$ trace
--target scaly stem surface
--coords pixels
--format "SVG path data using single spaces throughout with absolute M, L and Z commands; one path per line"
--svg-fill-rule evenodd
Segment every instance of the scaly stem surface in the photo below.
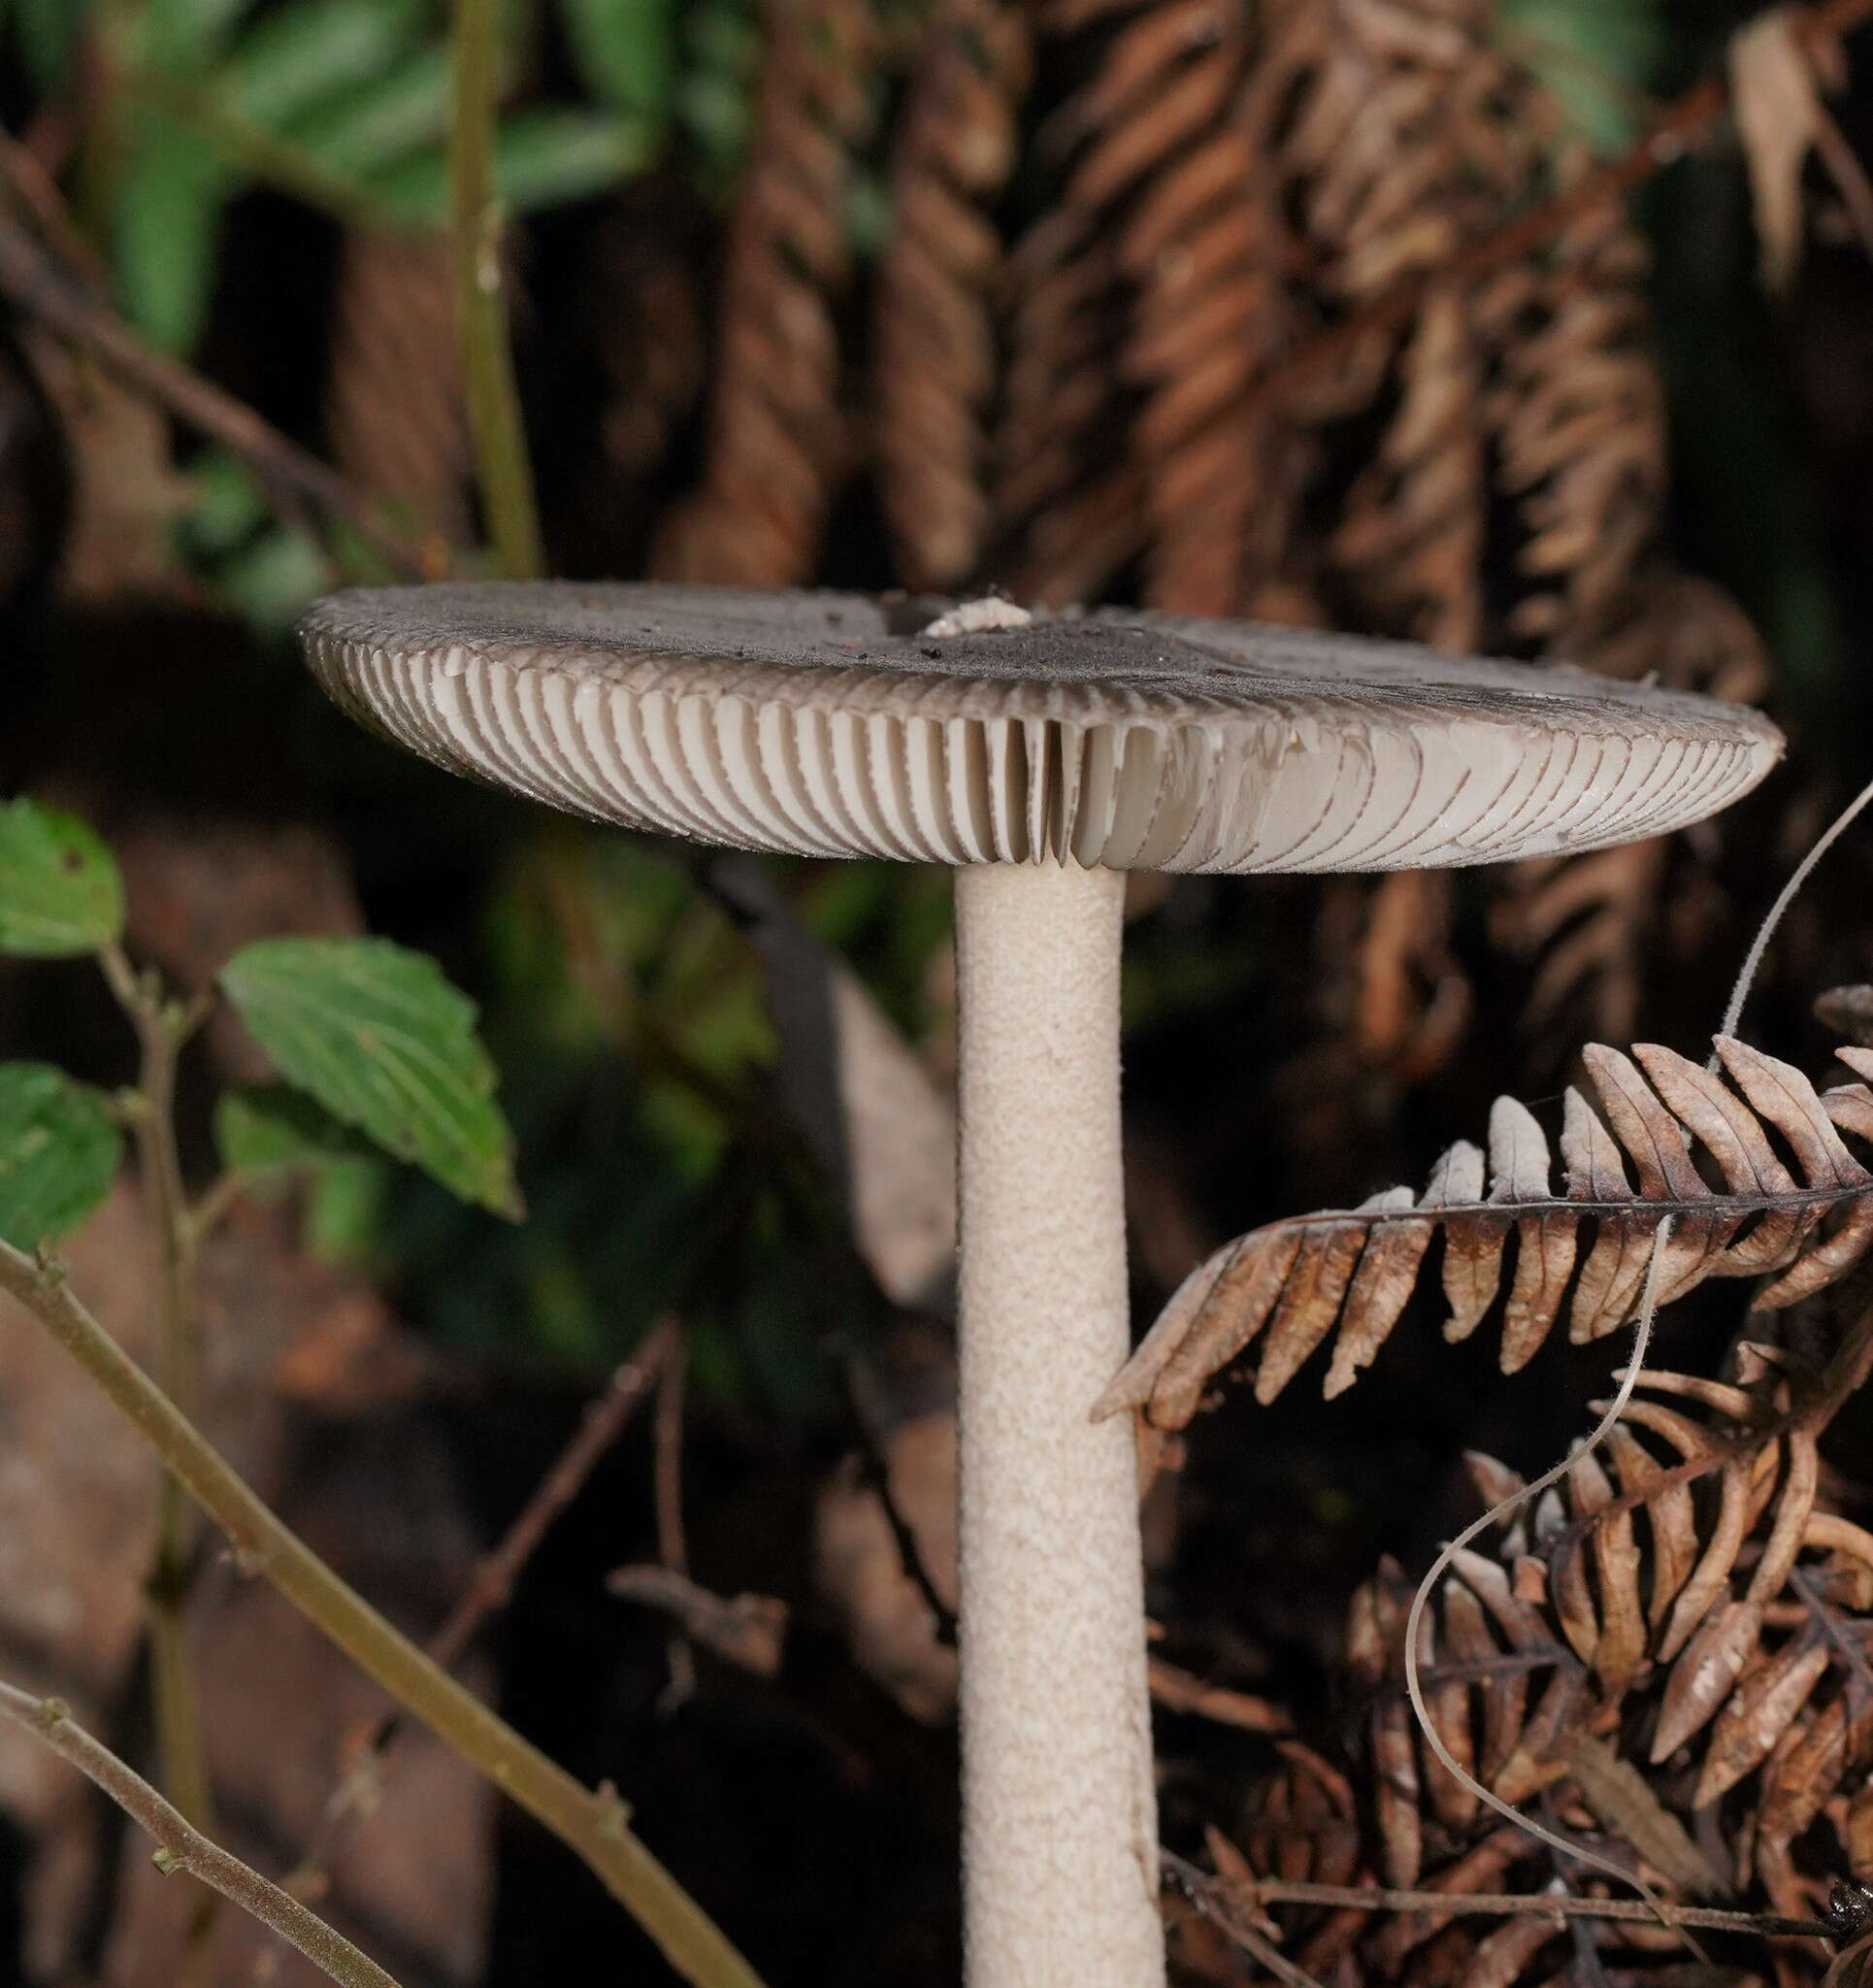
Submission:
M 378 1613 L 276 1517 L 191 1423 L 127 1355 L 70 1288 L 60 1264 L 34 1258 L 0 1241 L 0 1287 L 20 1302 L 147 1440 L 169 1471 L 232 1541 L 244 1570 L 264 1579 L 346 1653 L 390 1696 L 580 1857 L 659 1946 L 675 1971 L 698 1988 L 761 1988 L 757 1974 L 628 1827 L 626 1806 L 610 1789 L 588 1790 L 505 1723 Z
M 966 1975 L 970 1988 L 1154 1988 L 1164 1977 L 1135 1453 L 1128 1417 L 1091 1423 L 1088 1408 L 1125 1359 L 1130 1345 L 1119 1112 L 1119 969 L 1124 876 L 1051 863 L 969 867 L 956 873 L 960 1107 L 960 1629 L 964 1817 Z

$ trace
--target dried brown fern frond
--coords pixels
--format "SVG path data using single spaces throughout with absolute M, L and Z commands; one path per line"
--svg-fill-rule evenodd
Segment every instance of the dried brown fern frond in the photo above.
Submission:
M 1858 1785 L 1872 1755 L 1873 1535 L 1824 1508 L 1816 1441 L 1863 1370 L 1873 1319 L 1860 1315 L 1824 1375 L 1773 1347 L 1744 1346 L 1735 1383 L 1658 1371 L 1645 1375 L 1605 1451 L 1580 1455 L 1563 1485 L 1518 1514 L 1491 1550 L 1462 1550 L 1420 1621 L 1420 1684 L 1439 1740 L 1487 1789 L 1630 1868 L 1656 1899 L 1771 1909 L 1812 1922 L 1836 1872 L 1873 1876 L 1873 1800 Z M 1242 1908 L 1269 1915 L 1286 1953 L 1321 1979 L 1535 1988 L 1556 1979 L 1664 1981 L 1685 1949 L 1664 1928 L 1502 1915 L 1494 1895 L 1605 1889 L 1487 1807 L 1446 1771 L 1413 1721 L 1401 1679 L 1410 1584 L 1389 1561 L 1351 1602 L 1344 1643 L 1353 1743 L 1346 1771 L 1296 1741 L 1249 1797 L 1233 1840 L 1211 1838 L 1213 1866 Z M 1357 1889 L 1337 1902 L 1282 1903 L 1282 1887 L 1310 1884 L 1408 1889 L 1427 1898 L 1410 1910 L 1362 1906 Z M 1812 1944 L 1774 1949 L 1784 1984 L 1816 1982 L 1825 1964 Z M 1521 1485 L 1511 1471 L 1479 1455 L 1469 1460 L 1479 1495 L 1491 1506 Z
M 1122 280 L 1110 223 L 1111 193 L 1093 177 L 1068 170 L 1073 147 L 1076 100 L 1070 96 L 1036 145 L 1063 175 L 1057 195 L 1017 239 L 1008 261 L 1005 378 L 992 441 L 989 493 L 996 542 L 995 569 L 1020 597 L 1061 604 L 1096 597 L 1141 547 L 1144 534 L 1138 480 L 1122 444 L 1129 411 L 1116 358 L 1123 325 Z M 1108 15 L 1134 16 L 1141 10 L 1059 0 L 1038 10 L 1037 61 L 1117 31 Z M 1088 90 L 1098 90 L 1103 65 L 1096 62 Z
M 1692 858 L 1681 840 L 1646 842 L 1572 857 L 1538 859 L 1512 866 L 1491 910 L 1491 930 L 1497 944 L 1534 964 L 1522 1017 L 1527 1028 L 1540 1034 L 1572 1022 L 1574 1033 L 1629 1042 L 1638 1027 L 1646 950 L 1661 935 L 1657 911 L 1667 875 L 1682 878 Z M 1698 577 L 1655 564 L 1644 567 L 1631 582 L 1628 610 L 1573 658 L 1596 673 L 1627 681 L 1650 676 L 1667 686 L 1747 703 L 1758 702 L 1771 685 L 1772 672 L 1761 639 L 1742 611 L 1720 589 Z M 1690 890 L 1679 887 L 1671 897 L 1681 908 L 1691 902 Z
M 1298 199 L 1324 292 L 1349 308 L 1405 275 L 1433 276 L 1463 240 L 1486 225 L 1539 158 L 1498 102 L 1516 77 L 1490 43 L 1490 10 L 1482 5 L 1438 6 L 1428 0 L 1381 0 L 1378 5 L 1318 7 L 1291 15 L 1288 39 L 1300 77 L 1282 146 L 1282 168 Z M 1482 567 L 1491 495 L 1484 392 L 1492 354 L 1468 288 L 1432 284 L 1403 338 L 1393 380 L 1389 340 L 1374 341 L 1362 356 L 1345 413 L 1390 392 L 1396 403 L 1365 469 L 1354 480 L 1328 550 L 1373 623 L 1462 649 L 1478 647 L 1486 631 Z
M 701 405 L 708 364 L 704 276 L 706 214 L 693 198 L 675 198 L 667 178 L 626 188 L 612 200 L 591 238 L 578 312 L 583 345 L 604 378 L 600 430 L 606 466 L 626 488 L 641 487 L 663 470 L 675 434 Z
M 1265 121 L 1253 109 L 1257 45 L 1244 0 L 1162 0 L 1162 4 L 1089 7 L 1066 0 L 1043 17 L 1052 44 L 1066 44 L 1087 74 L 1043 125 L 1038 147 L 1062 174 L 1058 199 L 1016 248 L 1006 405 L 998 440 L 995 502 L 1016 588 L 1049 601 L 1096 594 L 1125 562 L 1143 555 L 1142 590 L 1153 605 L 1196 613 L 1289 612 L 1304 603 L 1267 592 L 1292 546 L 1305 465 L 1286 410 L 1257 409 L 1251 389 L 1290 338 L 1298 309 Z
M 1515 564 L 1532 586 L 1509 616 L 1510 631 L 1579 660 L 1627 604 L 1636 577 L 1654 553 L 1661 524 L 1667 470 L 1662 390 L 1651 346 L 1644 246 L 1621 209 L 1609 206 L 1583 215 L 1560 236 L 1540 262 L 1510 273 L 1494 286 L 1495 333 L 1502 358 L 1492 409 L 1500 485 L 1516 506 L 1523 533 Z
M 1473 1010 L 1473 989 L 1453 945 L 1454 906 L 1448 872 L 1397 872 L 1375 881 L 1348 879 L 1342 897 L 1358 907 L 1360 929 L 1350 947 L 1349 994 L 1343 1023 L 1362 1061 L 1402 1083 L 1422 1082 L 1443 1069 L 1457 1052 Z
M 1189 128 L 1164 132 L 1151 176 L 1117 227 L 1119 261 L 1131 292 L 1121 366 L 1138 400 L 1130 438 L 1151 528 L 1142 590 L 1149 605 L 1168 610 L 1224 615 L 1263 612 L 1290 548 L 1309 453 L 1297 425 L 1255 396 L 1255 385 L 1286 348 L 1300 318 L 1265 122 L 1245 106 L 1253 39 L 1240 7 L 1187 8 L 1178 92 L 1189 105 Z M 1090 152 L 1087 167 L 1112 175 L 1109 141 Z M 1158 37 L 1177 9 L 1166 8 L 1140 21 Z
M 1114 440 L 1123 434 L 1125 414 L 1114 356 L 1119 324 L 1117 256 L 1097 216 L 1059 206 L 1029 229 L 1011 252 L 1008 348 L 1003 403 L 992 443 L 991 505 L 999 549 L 996 564 L 1017 597 L 1060 606 L 1096 597 L 1143 544 L 1142 501 L 1137 473 Z
M 881 493 L 903 580 L 914 587 L 949 590 L 967 580 L 979 563 L 988 527 L 986 418 L 997 382 L 996 294 L 1002 277 L 1002 245 L 988 213 L 1013 168 L 1017 140 L 1016 119 L 1031 67 L 1026 15 L 1006 0 L 936 0 L 910 82 L 893 166 L 891 231 L 880 268 L 876 321 L 876 387 Z
M 1355 481 L 1332 544 L 1335 560 L 1357 580 L 1379 618 L 1443 647 L 1473 651 L 1483 640 L 1485 618 L 1482 563 L 1489 514 L 1488 433 L 1481 406 L 1486 356 L 1462 293 L 1445 288 L 1429 296 L 1401 356 L 1401 403 L 1370 464 Z
M 446 546 L 466 545 L 471 537 L 468 497 L 470 449 L 456 343 L 453 262 L 446 241 L 378 234 L 354 228 L 346 234 L 341 253 L 325 414 L 334 457 L 362 494 L 404 509 Z
M 1578 648 L 1616 610 L 1659 533 L 1665 468 L 1662 397 L 1648 339 L 1642 243 L 1616 200 L 1579 212 L 1542 248 L 1480 278 L 1443 280 L 1461 250 L 1517 211 L 1582 182 L 1593 166 L 1540 83 L 1502 44 L 1495 10 L 1481 0 L 1319 0 L 1291 14 L 1291 37 L 1305 46 L 1281 151 L 1326 296 L 1357 316 L 1360 303 L 1405 279 L 1423 285 L 1392 365 L 1391 333 L 1368 343 L 1365 394 L 1387 420 L 1366 469 L 1354 480 L 1330 547 L 1336 568 L 1378 624 L 1459 647 L 1538 641 Z M 1527 580 L 1520 602 L 1499 596 L 1498 544 Z
M 1660 1264 L 1659 1300 L 1669 1302 L 1711 1276 L 1773 1276 L 1753 1302 L 1759 1310 L 1787 1305 L 1834 1281 L 1873 1247 L 1873 1176 L 1847 1150 L 1834 1127 L 1873 1137 L 1873 1091 L 1855 1083 L 1818 1095 L 1800 1072 L 1731 1038 L 1717 1039 L 1725 1082 L 1661 1045 L 1638 1045 L 1632 1055 L 1596 1044 L 1582 1052 L 1599 1106 L 1569 1088 L 1561 1141 L 1565 1191 L 1553 1193 L 1548 1139 L 1527 1107 L 1504 1096 L 1492 1109 L 1488 1152 L 1462 1142 L 1442 1156 L 1421 1197 L 1398 1186 L 1357 1208 L 1276 1222 L 1229 1242 L 1189 1276 L 1094 1411 L 1138 1410 L 1161 1430 L 1186 1426 L 1215 1375 L 1263 1336 L 1254 1392 L 1270 1402 L 1328 1337 L 1337 1334 L 1325 1388 L 1330 1397 L 1350 1386 L 1392 1332 L 1422 1276 L 1433 1237 L 1441 1236 L 1447 1340 L 1466 1339 L 1501 1299 L 1503 1371 L 1517 1372 L 1542 1345 L 1565 1308 L 1575 1342 L 1596 1340 L 1635 1315 L 1656 1232 L 1666 1213 L 1676 1219 Z M 1842 1058 L 1873 1075 L 1873 1052 L 1846 1048 Z M 1692 1149 L 1700 1148 L 1725 1186 L 1707 1184 Z
M 840 395 L 843 363 L 834 303 L 850 271 L 848 206 L 852 154 L 870 127 L 877 29 L 870 0 L 771 0 L 754 136 L 730 227 L 709 429 L 702 488 L 673 514 L 650 564 L 660 578 L 776 586 L 810 578 L 834 489 L 847 467 L 848 446 Z
M 1539 175 L 1552 125 L 1529 113 L 1539 94 L 1529 78 L 1495 46 L 1493 10 L 1479 0 L 1336 0 L 1306 7 L 1290 0 L 1281 31 L 1302 75 L 1287 128 L 1285 157 L 1309 238 L 1323 258 L 1326 287 L 1349 302 L 1376 294 L 1402 276 L 1434 271 L 1499 218 L 1504 189 L 1526 187 Z

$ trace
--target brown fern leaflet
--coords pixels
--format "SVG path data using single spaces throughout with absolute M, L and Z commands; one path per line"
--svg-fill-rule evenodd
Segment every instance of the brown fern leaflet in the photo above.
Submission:
M 1873 1799 L 1862 1785 L 1873 1751 L 1873 1678 L 1864 1650 L 1873 1591 L 1873 1535 L 1829 1508 L 1819 1461 L 1818 1439 L 1864 1372 L 1870 1325 L 1862 1315 L 1824 1374 L 1778 1346 L 1743 1345 L 1733 1382 L 1652 1371 L 1600 1453 L 1580 1456 L 1563 1483 L 1519 1513 L 1490 1550 L 1462 1550 L 1421 1622 L 1420 1677 L 1437 1738 L 1487 1789 L 1625 1863 L 1667 1901 L 1767 1905 L 1796 1921 L 1821 1913 L 1835 1871 L 1873 1872 Z M 1653 1923 L 1559 1925 L 1545 1914 L 1465 1912 L 1465 1901 L 1555 1890 L 1558 1870 L 1549 1848 L 1488 1810 L 1445 1770 L 1416 1727 L 1403 1692 L 1403 1637 L 1412 1585 L 1392 1562 L 1353 1597 L 1343 1649 L 1356 1735 L 1347 1768 L 1292 1740 L 1251 1795 L 1235 1839 L 1211 1833 L 1211 1862 L 1247 1908 L 1272 1912 L 1283 1950 L 1317 1979 L 1529 1987 L 1563 1981 L 1732 1981 L 1762 1976 L 1669 1972 L 1687 1952 L 1678 1934 Z M 1404 1911 L 1274 1905 L 1271 1880 L 1358 1887 L 1375 1882 L 1447 1898 L 1448 1905 Z M 1818 1980 L 1825 1964 L 1811 1940 L 1772 1948 L 1778 1982 Z M 1522 1481 L 1490 1457 L 1468 1458 L 1479 1498 L 1494 1506 Z M 1606 1893 L 1595 1874 L 1572 1870 L 1559 1879 L 1570 1892 Z
M 730 229 L 709 434 L 702 489 L 673 515 L 651 562 L 658 577 L 770 586 L 797 583 L 812 574 L 833 491 L 847 468 L 848 447 L 840 395 L 844 368 L 833 301 L 849 276 L 851 253 L 846 209 L 852 155 L 869 129 L 877 31 L 870 0 L 772 0 L 753 144 Z
M 1845 1147 L 1835 1127 L 1873 1138 L 1873 1091 L 1857 1082 L 1818 1095 L 1800 1072 L 1731 1038 L 1717 1040 L 1725 1081 L 1663 1046 L 1638 1045 L 1632 1055 L 1595 1044 L 1583 1052 L 1599 1109 L 1570 1087 L 1560 1143 L 1565 1191 L 1553 1194 L 1548 1139 L 1531 1113 L 1513 1098 L 1498 1098 L 1491 1113 L 1488 1152 L 1462 1142 L 1441 1157 L 1422 1196 L 1396 1187 L 1354 1209 L 1277 1222 L 1229 1242 L 1190 1275 L 1096 1408 L 1098 1415 L 1133 1408 L 1160 1430 L 1186 1426 L 1214 1375 L 1262 1337 L 1256 1398 L 1270 1402 L 1329 1337 L 1337 1334 L 1325 1387 L 1330 1398 L 1351 1385 L 1390 1335 L 1421 1278 L 1433 1237 L 1441 1234 L 1447 1340 L 1466 1339 L 1501 1300 L 1503 1371 L 1516 1372 L 1535 1354 L 1566 1308 L 1573 1342 L 1592 1342 L 1629 1320 L 1638 1307 L 1656 1232 L 1666 1213 L 1676 1219 L 1660 1264 L 1659 1300 L 1666 1303 L 1712 1276 L 1772 1276 L 1753 1302 L 1759 1310 L 1785 1306 L 1836 1280 L 1873 1246 L 1873 1176 Z M 1842 1049 L 1842 1058 L 1862 1075 L 1873 1075 L 1873 1051 Z M 1706 1184 L 1693 1144 L 1722 1177 L 1722 1190 Z
M 904 579 L 911 586 L 946 590 L 965 582 L 979 563 L 988 524 L 985 420 L 998 383 L 995 302 L 1002 275 L 1002 246 L 987 211 L 1006 183 L 1017 147 L 1016 115 L 1029 79 L 1029 35 L 1024 15 L 997 0 L 937 0 L 927 25 L 902 117 L 893 172 L 891 233 L 880 270 L 876 323 L 879 476 L 882 499 Z

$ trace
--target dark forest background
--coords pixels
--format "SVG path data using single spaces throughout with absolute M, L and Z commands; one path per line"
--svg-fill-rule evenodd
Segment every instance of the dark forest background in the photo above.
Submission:
M 1757 918 L 1814 835 L 1873 769 L 1873 5 L 1777 10 L 1625 0 L 522 0 L 495 11 L 490 166 L 503 212 L 491 314 L 465 339 L 459 65 L 472 0 L 0 0 L 0 784 L 89 818 L 124 868 L 130 954 L 186 991 L 262 936 L 374 932 L 433 954 L 479 1005 L 529 1212 L 508 1224 L 385 1158 L 353 1150 L 235 1200 L 201 1263 L 209 1430 L 295 1526 L 412 1632 L 433 1632 L 610 1379 L 616 1436 L 476 1632 L 464 1673 L 583 1780 L 616 1782 L 641 1834 L 775 1987 L 956 1979 L 953 1661 L 925 1585 L 945 1583 L 954 1465 L 944 1264 L 952 1009 L 946 878 L 897 867 L 728 860 L 551 816 L 426 769 L 349 727 L 312 687 L 289 633 L 310 599 L 349 581 L 525 573 L 977 592 L 1332 625 L 1759 702 L 1791 736 L 1787 766 L 1734 812 L 1667 844 L 1453 877 L 1136 880 L 1127 959 L 1127 1161 L 1139 1323 L 1216 1242 L 1255 1223 L 1414 1180 L 1506 1090 L 1551 1112 L 1584 1042 L 1660 1041 L 1700 1061 Z M 1368 1802 L 1370 1673 L 1343 1668 L 1348 1604 L 1388 1553 L 1415 1571 L 1474 1504 L 1465 1448 L 1531 1472 L 1565 1452 L 1621 1344 L 1547 1348 L 1521 1378 L 1498 1373 L 1494 1334 L 1448 1348 L 1426 1304 L 1350 1396 L 1323 1403 L 1312 1368 L 1270 1408 L 1225 1388 L 1148 1502 L 1166 1842 L 1228 1875 L 1211 1830 L 1287 1873 L 1382 1869 L 1391 1826 Z M 571 1859 L 426 1739 L 396 1741 L 367 1810 L 320 1838 L 319 1817 L 378 1701 L 311 1631 L 211 1553 L 189 1593 L 215 1804 L 228 1840 L 276 1876 L 319 1845 L 323 1905 L 411 1987 L 664 1975 L 644 1939 Z M 142 1592 L 154 1532 L 152 1465 L 10 1309 L 0 1328 L 0 1670 L 58 1692 L 133 1761 L 150 1758 Z M 0 1734 L 0 1981 L 151 1984 L 179 1979 L 184 1914 L 122 1826 L 23 1739 Z M 1401 1953 L 1340 1949 L 1322 1981 L 1811 1982 L 1821 1949 L 1688 1956 L 1546 1938 L 1480 1971 L 1486 1922 Z M 1772 951 L 1745 1033 L 1820 1078 L 1836 1039 L 1810 1011 L 1824 989 L 1871 977 L 1864 836 L 1838 849 Z M 110 1087 L 134 1076 L 133 1038 L 82 964 L 0 966 L 0 1048 Z M 126 1342 L 148 1347 L 150 1232 L 131 1176 L 65 1247 L 75 1283 Z M 214 1098 L 267 1072 L 253 1040 L 218 1015 L 183 1058 L 177 1119 L 190 1183 L 213 1179 Z M 1782 1879 L 1742 1861 L 1737 1895 L 1812 1905 L 1855 1856 L 1853 1747 Z M 1661 1364 L 1715 1374 L 1743 1314 L 1733 1286 L 1666 1314 Z M 1173 1893 L 1183 1978 L 1220 1985 L 1269 1977 Z M 228 1917 L 197 1979 L 312 1979 Z M 1838 1509 L 1864 1504 L 1865 1434 L 1849 1406 L 1828 1453 Z M 1539 1888 L 1551 1872 L 1498 1860 L 1458 1888 Z

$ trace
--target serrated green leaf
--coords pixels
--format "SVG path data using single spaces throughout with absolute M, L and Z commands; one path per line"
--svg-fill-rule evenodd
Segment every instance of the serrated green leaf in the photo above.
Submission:
M 331 1114 L 312 1097 L 286 1084 L 239 1086 L 221 1094 L 214 1114 L 214 1135 L 218 1155 L 225 1170 L 242 1175 L 263 1175 L 321 1167 L 353 1160 L 373 1150 L 359 1133 Z
M 220 974 L 220 985 L 254 1037 L 285 1077 L 341 1120 L 361 1130 L 393 1155 L 417 1164 L 459 1197 L 516 1217 L 521 1208 L 512 1175 L 510 1132 L 493 1098 L 495 1072 L 476 1030 L 476 1006 L 448 981 L 433 959 L 381 939 L 290 938 L 260 941 L 237 952 Z
M 570 48 L 581 79 L 593 96 L 630 117 L 661 123 L 671 116 L 676 70 L 675 8 L 672 0 L 564 0 L 563 18 Z
M 209 85 L 236 114 L 274 130 L 342 92 L 380 77 L 386 66 L 409 50 L 421 15 L 403 0 L 298 0 L 296 4 L 267 14 L 250 28 Z
M 209 142 L 153 115 L 140 118 L 132 153 L 115 185 L 113 223 L 114 261 L 125 315 L 154 343 L 173 352 L 192 348 L 204 320 L 214 278 L 223 207 L 234 189 L 233 177 Z
M 56 1067 L 35 1063 L 0 1063 L 0 1238 L 23 1250 L 56 1240 L 81 1224 L 109 1193 L 118 1162 L 119 1134 L 98 1093 L 77 1083 Z
M 22 797 L 0 809 L 0 952 L 45 957 L 67 957 L 94 951 L 119 935 L 123 924 L 123 896 L 119 871 L 110 850 L 84 821 Z

